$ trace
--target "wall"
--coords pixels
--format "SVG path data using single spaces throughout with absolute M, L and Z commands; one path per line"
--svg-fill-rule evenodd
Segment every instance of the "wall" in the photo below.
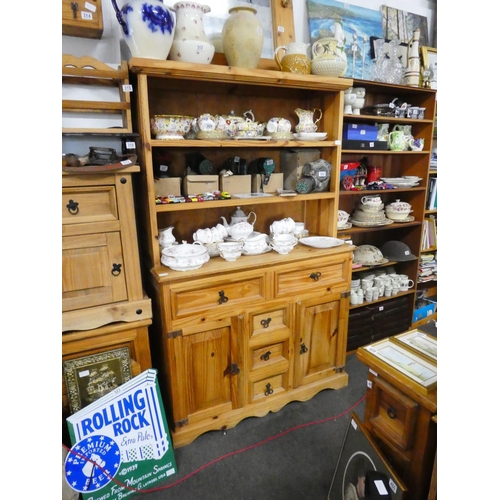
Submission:
M 66 36 L 62 36 L 62 53 L 71 54 L 78 57 L 89 55 L 109 64 L 119 63 L 122 58 L 128 59 L 128 51 L 122 39 L 121 28 L 117 20 L 110 0 L 103 0 L 103 39 L 97 40 Z M 433 30 L 436 14 L 436 0 L 429 1 L 423 0 L 400 0 L 389 2 L 377 3 L 370 0 L 349 0 L 349 4 L 372 9 L 377 9 L 384 5 L 408 11 L 417 14 L 427 16 L 428 20 L 430 42 L 432 42 Z M 296 36 L 296 41 L 309 42 L 309 35 L 306 4 L 306 0 L 293 0 L 294 19 Z M 172 6 L 177 0 L 164 0 L 164 4 Z M 119 6 L 124 4 L 127 0 L 116 0 Z M 210 0 L 201 2 L 209 5 L 212 2 L 221 0 Z

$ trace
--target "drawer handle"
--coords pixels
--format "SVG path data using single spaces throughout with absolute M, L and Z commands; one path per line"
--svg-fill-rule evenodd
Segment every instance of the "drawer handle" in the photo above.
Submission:
M 394 408 L 391 404 L 387 410 L 387 415 L 388 415 L 390 419 L 396 419 L 397 417 L 397 412 L 396 408 Z
M 230 369 L 231 376 L 232 375 L 236 375 L 240 373 L 240 370 L 237 364 L 236 363 L 232 363 Z
M 310 274 L 310 278 L 314 280 L 314 281 L 318 281 L 321 276 L 321 272 L 316 272 L 318 273 L 312 273 Z
M 114 276 L 116 276 L 120 275 L 121 271 L 121 269 L 122 265 L 120 264 L 113 263 L 113 267 L 111 271 L 111 274 Z
M 266 318 L 268 319 L 262 319 L 260 323 L 261 323 L 261 324 L 264 328 L 268 328 L 271 321 L 271 318 Z
M 308 352 L 308 348 L 306 347 L 305 343 L 302 343 L 300 346 L 300 354 L 303 354 Z
M 267 351 L 267 352 L 260 356 L 260 359 L 264 361 L 268 361 L 270 359 L 271 351 Z
M 267 384 L 266 385 L 266 389 L 264 393 L 265 396 L 269 396 L 269 395 L 273 394 L 274 391 L 273 390 L 270 383 L 269 383 Z
M 218 303 L 220 304 L 225 303 L 229 300 L 227 296 L 226 298 L 224 291 L 223 290 L 219 292 L 219 298 Z
M 79 208 L 78 207 L 79 203 L 74 201 L 70 199 L 66 207 L 71 215 L 75 215 L 79 212 Z

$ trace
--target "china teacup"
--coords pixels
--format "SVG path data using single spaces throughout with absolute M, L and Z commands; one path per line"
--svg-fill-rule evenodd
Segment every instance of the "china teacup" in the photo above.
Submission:
M 295 221 L 288 217 L 281 220 L 273 222 L 270 227 L 271 233 L 276 234 L 293 233 L 295 226 Z
M 241 256 L 242 250 L 242 244 L 239 242 L 224 242 L 216 244 L 220 254 L 220 256 L 227 261 L 234 261 Z
M 367 195 L 369 196 L 364 196 L 361 198 L 361 202 L 363 205 L 367 205 L 371 206 L 378 205 L 382 203 L 380 196 L 376 195 Z
M 291 251 L 292 251 L 295 245 L 279 243 L 278 244 L 271 241 L 270 245 L 277 253 L 282 254 L 287 254 Z
M 272 243 L 275 245 L 279 245 L 294 246 L 297 244 L 298 240 L 293 234 L 283 233 L 279 234 L 275 234 L 272 239 Z

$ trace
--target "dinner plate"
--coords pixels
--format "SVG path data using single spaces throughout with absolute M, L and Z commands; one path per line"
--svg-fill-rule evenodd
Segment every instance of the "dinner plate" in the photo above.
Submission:
M 318 248 L 331 248 L 337 246 L 344 245 L 345 241 L 341 239 L 331 237 L 319 236 L 313 236 L 311 237 L 300 238 L 299 241 L 300 243 L 311 247 Z
M 394 223 L 394 221 L 390 219 L 385 219 L 385 221 L 374 222 L 370 222 L 358 221 L 351 219 L 352 224 L 358 227 L 375 227 L 388 225 Z
M 310 141 L 321 141 L 326 139 L 328 134 L 324 132 L 320 133 L 316 132 L 318 133 L 297 133 L 293 134 L 295 138 L 295 139 L 299 140 Z
M 272 137 L 270 136 L 263 135 L 261 136 L 248 137 L 246 136 L 236 136 L 232 137 L 232 139 L 237 140 L 252 140 L 250 141 L 257 140 L 263 140 L 268 141 L 272 139 Z

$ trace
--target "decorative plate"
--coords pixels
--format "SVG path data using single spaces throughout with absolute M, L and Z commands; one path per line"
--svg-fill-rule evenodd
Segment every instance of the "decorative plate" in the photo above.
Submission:
M 337 246 L 345 244 L 345 241 L 341 239 L 331 237 L 319 236 L 300 238 L 299 242 L 305 245 L 316 248 L 331 248 Z
M 347 222 L 346 224 L 341 226 L 337 226 L 337 230 L 342 231 L 342 230 L 346 230 L 352 228 L 352 224 L 351 222 Z
M 359 227 L 377 227 L 382 226 L 389 225 L 394 223 L 394 221 L 390 219 L 385 219 L 384 221 L 372 222 L 359 221 L 352 219 L 351 220 L 352 224 Z

